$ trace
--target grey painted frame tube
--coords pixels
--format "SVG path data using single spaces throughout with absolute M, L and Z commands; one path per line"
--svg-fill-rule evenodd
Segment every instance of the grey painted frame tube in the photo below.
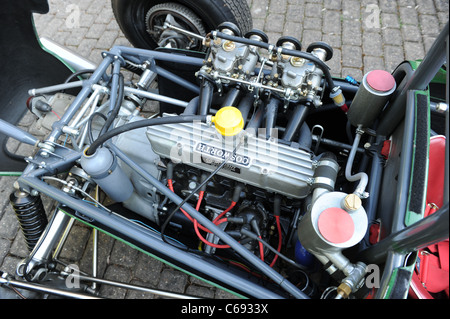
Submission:
M 33 189 L 54 199 L 60 203 L 69 207 L 81 213 L 87 217 L 121 233 L 125 237 L 142 244 L 158 252 L 168 256 L 180 263 L 184 264 L 221 282 L 225 282 L 229 285 L 237 289 L 256 298 L 271 299 L 282 298 L 281 296 L 269 290 L 232 273 L 217 267 L 199 257 L 183 251 L 173 246 L 162 241 L 158 235 L 139 225 L 134 223 L 119 215 L 105 211 L 81 200 L 69 196 L 64 192 L 49 185 L 37 177 L 23 176 L 19 180 L 20 184 L 25 184 Z
M 20 184 L 40 192 L 102 224 L 113 229 L 134 241 L 177 260 L 177 261 L 201 272 L 212 278 L 214 278 L 250 295 L 259 298 L 281 298 L 281 296 L 261 286 L 203 260 L 194 255 L 180 250 L 164 242 L 154 234 L 140 226 L 135 224 L 119 215 L 104 211 L 80 200 L 72 197 L 40 180 L 36 170 L 30 165 L 24 174 L 19 179 Z M 142 59 L 155 59 L 179 63 L 184 63 L 200 66 L 204 64 L 202 59 L 125 47 L 115 47 L 103 57 L 105 57 L 97 69 L 88 80 L 84 81 L 82 90 L 59 121 L 55 123 L 49 137 L 49 141 L 56 141 L 62 133 L 62 129 L 71 119 L 85 100 L 93 90 L 93 85 L 98 83 L 105 75 L 108 67 L 114 62 L 129 54 L 138 56 Z M 239 254 L 294 297 L 304 299 L 310 298 L 267 264 L 266 264 L 218 227 L 188 204 L 181 206 L 201 224 L 208 228 Z M 113 146 L 118 156 L 156 187 L 162 193 L 178 205 L 182 200 L 179 196 L 170 191 L 166 186 L 149 174 L 118 149 Z
M 203 59 L 176 54 L 170 54 L 153 50 L 148 50 L 136 48 L 126 47 L 121 46 L 117 46 L 112 48 L 110 52 L 114 54 L 118 54 L 127 58 L 127 55 L 136 56 L 140 56 L 142 62 L 149 59 L 153 60 L 153 59 L 162 61 L 179 63 L 182 64 L 189 64 L 201 67 L 203 64 Z
M 134 240 L 166 255 L 176 256 L 178 261 L 194 268 L 221 282 L 225 282 L 238 289 L 258 298 L 280 298 L 282 297 L 252 282 L 243 280 L 243 278 L 232 274 L 212 265 L 170 245 L 163 242 L 162 239 L 144 230 L 139 226 L 118 215 L 109 213 L 70 196 L 40 180 L 39 176 L 45 172 L 41 170 L 34 170 L 30 167 L 26 174 L 22 175 L 19 179 L 19 185 L 28 187 L 44 194 L 69 207 L 82 213 L 88 217 L 98 221 Z M 288 292 L 297 298 L 308 299 L 309 297 L 278 273 L 266 264 L 196 210 L 190 205 L 186 203 L 182 207 L 194 218 L 200 223 L 212 231 L 239 254 Z M 181 203 L 182 199 L 170 190 L 158 180 L 148 173 L 111 143 L 107 143 L 122 161 L 128 165 L 176 204 Z
M 244 247 L 233 238 L 227 234 L 221 229 L 187 203 L 185 203 L 182 207 L 187 213 L 201 224 L 206 227 L 238 253 L 276 283 L 297 298 L 305 299 L 309 299 L 309 297 L 287 280 L 280 274 L 273 269 Z M 132 168 L 161 192 L 177 205 L 181 203 L 182 199 L 159 181 L 134 162 L 114 145 L 110 144 L 112 149 L 121 160 Z
M 361 253 L 360 258 L 371 263 L 379 263 L 386 259 L 389 252 L 405 255 L 411 252 L 424 248 L 441 241 L 449 237 L 449 231 L 448 227 L 449 219 L 449 207 L 447 202 L 443 207 L 433 214 L 403 229 L 393 233 L 375 245 L 367 249 Z

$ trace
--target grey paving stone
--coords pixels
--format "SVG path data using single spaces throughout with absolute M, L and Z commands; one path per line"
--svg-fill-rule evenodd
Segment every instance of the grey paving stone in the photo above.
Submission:
M 364 55 L 363 61 L 364 69 L 363 67 L 364 74 L 365 74 L 373 70 L 380 70 L 384 69 L 384 59 L 381 57 L 376 56 L 372 56 L 366 55 L 365 57 Z
M 384 44 L 395 45 L 399 45 L 401 42 L 402 44 L 402 32 L 398 29 L 397 29 L 388 28 L 383 30 L 383 40 Z M 408 26 L 404 26 L 404 28 L 406 27 Z
M 343 26 L 342 41 L 343 44 L 347 44 L 355 46 L 361 46 L 362 42 L 362 37 L 361 26 L 359 22 L 355 22 L 350 24 L 344 24 Z
M 421 40 L 421 36 L 420 31 L 418 26 L 410 25 L 405 25 L 403 26 L 402 27 L 402 37 L 403 41 L 412 41 L 417 42 Z
M 0 265 L 2 260 L 9 254 L 11 246 L 11 241 L 7 239 L 3 238 L 0 237 Z
M 289 35 L 297 38 L 301 38 L 302 30 L 303 30 L 303 26 L 301 23 L 291 22 L 289 21 L 285 23 L 284 28 L 283 35 Z
M 342 63 L 344 67 L 347 67 L 360 68 L 363 66 L 362 61 L 362 50 L 360 46 L 350 45 L 343 45 L 342 48 Z
M 145 291 L 136 290 L 132 289 L 128 289 L 128 290 L 125 297 L 127 299 L 153 299 L 158 298 L 158 295 Z M 130 284 L 149 288 L 155 288 L 153 287 L 149 287 L 147 283 L 135 280 L 131 280 Z
M 434 15 L 430 15 L 426 14 L 428 15 L 420 15 L 419 19 L 421 32 L 424 35 L 435 35 L 439 33 L 440 29 L 439 21 L 437 17 Z
M 164 269 L 164 263 L 152 257 L 142 253 L 140 253 L 137 259 L 134 269 L 134 276 L 139 279 L 154 286 L 158 284 L 162 270 Z
M 433 0 L 421 0 L 417 2 L 417 6 L 416 7 L 419 13 L 426 14 L 435 14 L 436 12 L 435 6 Z
M 17 219 L 11 207 L 8 205 L 5 210 L 4 214 L 0 220 L 0 238 L 2 238 L 12 240 L 14 239 L 19 229 L 19 227 Z
M 260 1 L 253 1 L 251 9 L 252 18 L 260 18 L 265 19 L 268 12 L 269 4 L 269 0 L 262 0 Z
M 391 28 L 398 28 L 400 27 L 400 23 L 399 19 L 398 14 L 390 13 L 381 13 L 381 23 L 382 27 Z
M 85 35 L 86 38 L 96 39 L 100 38 L 97 36 L 101 33 L 103 38 L 104 34 L 104 33 L 106 29 L 106 25 L 101 23 L 97 23 L 97 22 L 90 27 L 88 31 Z
M 411 42 L 406 41 L 404 44 L 405 59 L 407 60 L 411 60 L 422 59 L 420 58 L 424 56 L 424 51 L 423 46 L 421 42 Z
M 380 0 L 379 3 L 380 8 L 382 12 L 397 13 L 397 5 L 396 1 L 386 0 Z
M 304 6 L 295 5 L 291 4 L 288 4 L 285 16 L 287 22 L 293 20 L 291 21 L 298 23 L 302 23 L 302 22 L 304 19 L 304 10 L 305 10 Z
M 9 274 L 13 276 L 16 272 L 16 268 L 18 264 L 18 263 L 22 261 L 22 258 L 10 255 L 8 255 L 0 262 L 2 262 L 0 266 L 2 271 Z
M 284 14 L 286 13 L 287 5 L 287 0 L 271 0 L 270 3 L 268 10 L 271 13 L 279 13 Z
M 284 14 L 276 13 L 269 13 L 266 19 L 265 25 L 264 29 L 268 32 L 275 32 L 282 33 L 283 31 L 283 24 L 278 22 L 280 21 L 284 21 Z
M 342 61 L 342 54 L 341 49 L 337 48 L 333 48 L 333 56 L 331 60 L 327 61 L 328 66 L 330 67 L 332 76 L 341 77 Z M 323 39 L 324 41 L 326 40 L 324 39 Z
M 380 33 L 371 32 L 369 33 L 364 33 L 363 36 L 363 40 L 362 45 L 363 53 L 367 55 L 380 56 L 384 55 L 383 54 L 383 41 L 382 37 Z
M 106 271 L 105 275 L 105 279 L 127 283 L 132 279 L 130 270 L 126 268 L 114 265 L 109 265 Z M 110 285 L 101 285 L 99 292 L 100 296 L 104 298 L 115 299 L 124 299 L 127 293 L 127 289 L 115 287 Z
M 323 19 L 322 32 L 325 33 L 340 34 L 341 32 L 341 15 L 340 11 L 332 10 L 326 10 L 324 13 Z
M 169 269 L 164 269 L 161 274 L 158 286 L 158 289 L 166 290 L 171 292 L 184 293 L 185 289 L 188 282 L 188 275 L 177 270 L 171 268 Z
M 400 7 L 399 10 L 400 15 L 399 17 L 403 25 L 407 24 L 416 25 L 418 24 L 418 14 L 416 9 L 412 6 L 407 6 L 403 7 Z
M 321 41 L 322 36 L 322 32 L 319 30 L 312 30 L 304 29 L 303 31 L 302 40 L 301 40 L 304 47 L 307 48 L 308 45 L 312 43 L 317 41 Z
M 306 3 L 305 8 L 305 16 L 309 17 L 320 18 L 321 18 L 322 13 L 322 9 L 323 7 L 321 2 L 316 2 L 318 3 Z
M 79 261 L 82 257 L 85 249 L 86 249 L 90 235 L 91 229 L 77 224 L 74 224 L 60 253 L 60 258 L 65 260 L 74 262 Z
M 399 46 L 391 45 L 385 45 L 384 48 L 385 70 L 389 72 L 392 72 L 398 64 L 399 62 L 404 60 L 404 57 L 403 48 Z
M 359 1 L 349 0 L 347 1 L 343 1 L 342 4 L 342 18 L 348 22 L 349 24 L 353 21 L 358 21 L 361 17 L 361 7 Z
M 196 296 L 203 298 L 212 299 L 214 298 L 215 293 L 214 289 L 209 288 L 200 286 L 193 285 L 189 285 L 186 290 L 186 294 Z
M 130 247 L 126 244 L 120 241 L 115 241 L 113 249 L 111 253 L 110 262 L 112 264 L 119 265 L 125 267 L 133 267 L 136 263 L 137 258 L 139 253 L 139 251 L 133 249 L 129 249 Z
M 29 251 L 26 244 L 22 231 L 18 231 L 16 236 L 10 247 L 10 254 L 11 254 L 18 257 L 24 258 L 28 256 L 30 252 Z
M 97 234 L 98 245 L 97 248 L 97 274 L 103 275 L 110 262 L 110 258 L 115 241 L 112 237 L 103 233 L 99 231 Z M 80 271 L 83 271 L 89 274 L 93 274 L 93 232 L 92 230 L 86 244 L 86 248 L 81 259 L 78 264 L 79 264 Z
M 362 80 L 363 76 L 362 70 L 358 68 L 344 67 L 342 69 L 342 77 L 350 76 L 354 78 L 355 80 L 360 81 Z
M 342 1 L 343 0 L 331 0 L 327 1 L 324 1 L 324 6 L 326 9 L 339 10 L 341 9 Z

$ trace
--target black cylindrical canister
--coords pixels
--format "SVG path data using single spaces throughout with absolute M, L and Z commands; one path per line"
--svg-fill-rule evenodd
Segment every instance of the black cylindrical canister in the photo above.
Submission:
M 389 72 L 381 70 L 373 70 L 364 75 L 362 82 L 351 104 L 347 115 L 350 122 L 353 126 L 357 126 L 361 125 L 364 127 L 370 127 L 378 116 L 396 88 L 396 83 L 394 77 Z

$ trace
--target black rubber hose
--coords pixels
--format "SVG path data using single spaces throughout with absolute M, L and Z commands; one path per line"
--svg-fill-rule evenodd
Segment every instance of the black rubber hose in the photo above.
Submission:
M 78 71 L 72 74 L 68 77 L 67 78 L 64 83 L 68 83 L 69 82 L 73 79 L 81 75 L 93 73 L 95 72 L 95 69 L 84 69 L 79 71 Z
M 238 86 L 231 88 L 227 94 L 225 99 L 222 103 L 222 107 L 232 106 L 236 106 L 238 105 L 243 93 L 243 89 L 239 86 Z
M 214 87 L 212 83 L 208 80 L 203 78 L 200 90 L 199 109 L 199 115 L 205 115 L 209 114 L 211 104 L 214 91 Z
M 113 137 L 132 130 L 150 126 L 169 124 L 184 123 L 190 123 L 195 121 L 206 122 L 208 117 L 209 116 L 195 115 L 181 115 L 177 116 L 163 117 L 159 118 L 145 119 L 140 121 L 132 122 L 113 129 L 98 137 L 89 147 L 86 151 L 86 155 L 90 156 L 95 153 L 98 148 L 106 141 Z
M 302 104 L 297 104 L 295 109 L 292 114 L 287 125 L 283 136 L 283 140 L 290 142 L 292 141 L 296 134 L 297 133 L 304 122 L 307 116 L 309 109 L 309 108 Z
M 196 114 L 198 109 L 199 103 L 199 96 L 196 96 L 190 101 L 184 110 L 182 114 L 183 115 L 191 115 Z
M 113 109 L 109 115 L 108 113 L 108 117 L 105 123 L 100 132 L 100 136 L 101 135 L 107 131 L 108 131 L 113 122 L 118 114 L 122 104 L 124 96 L 124 79 L 123 74 L 119 73 L 119 77 L 118 84 L 119 84 L 118 89 L 118 96 Z
M 298 147 L 301 149 L 309 152 L 311 148 L 312 142 L 312 136 L 311 131 L 309 128 L 309 127 L 306 122 L 304 122 L 300 129 L 299 139 L 298 142 L 300 146 Z
M 98 116 L 102 118 L 105 122 L 107 121 L 107 117 L 103 114 L 99 112 L 94 112 L 89 118 L 87 124 L 87 134 L 89 143 L 93 143 L 94 140 L 92 132 L 92 123 L 94 118 Z
M 85 74 L 91 74 L 95 72 L 95 69 L 85 69 L 78 71 L 74 73 L 67 77 L 64 83 L 68 83 L 74 79 L 75 78 Z M 65 90 L 60 91 L 63 93 L 64 93 L 67 91 Z
M 249 122 L 245 130 L 251 134 L 253 134 L 256 136 L 258 132 L 258 128 L 260 128 L 262 123 L 265 111 L 265 106 L 261 104 L 262 105 L 259 105 L 256 111 Z
M 266 133 L 266 138 L 268 138 L 272 137 L 272 134 L 276 124 L 277 115 L 279 107 L 280 106 L 282 102 L 275 98 L 273 98 L 269 100 L 269 101 L 266 105 L 265 123 Z
M 238 108 L 240 110 L 244 121 L 244 125 L 246 124 L 248 120 L 248 116 L 252 107 L 253 107 L 253 103 L 255 99 L 254 95 L 252 94 L 246 94 L 241 100 L 239 103 Z

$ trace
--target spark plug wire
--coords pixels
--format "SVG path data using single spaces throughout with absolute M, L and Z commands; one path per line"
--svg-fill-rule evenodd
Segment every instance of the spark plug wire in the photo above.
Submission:
M 278 233 L 278 243 L 277 252 L 279 253 L 281 252 L 282 240 L 282 234 L 280 220 L 280 215 L 281 197 L 277 194 L 274 199 L 274 216 L 275 216 Z M 270 265 L 270 268 L 274 266 L 278 258 L 278 254 L 275 254 L 275 256 Z

